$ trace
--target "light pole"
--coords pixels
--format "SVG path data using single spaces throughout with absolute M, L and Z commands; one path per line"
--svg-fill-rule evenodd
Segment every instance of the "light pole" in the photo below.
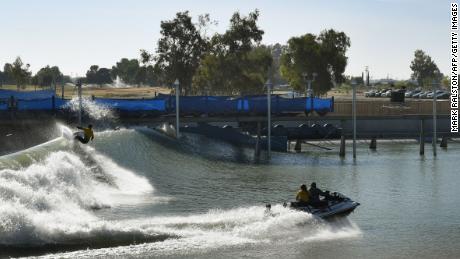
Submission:
M 179 129 L 180 125 L 179 118 L 179 102 L 180 88 L 180 84 L 178 79 L 176 79 L 174 83 L 176 95 L 176 130 L 176 138 L 179 139 L 180 135 Z
M 271 84 L 272 86 L 270 79 L 268 79 L 265 85 L 266 85 L 267 91 L 267 141 L 268 159 L 272 158 L 271 157 L 271 114 Z
M 307 72 L 305 72 L 301 74 L 303 76 L 306 83 L 306 97 L 311 97 L 313 96 L 313 92 L 311 88 L 312 81 L 313 82 L 314 82 L 317 75 L 317 73 L 315 72 L 312 73 L 312 77 L 310 79 Z
M 306 100 L 307 102 L 310 101 L 310 108 L 312 112 L 314 109 L 313 105 L 314 103 L 312 96 L 313 96 L 313 92 L 311 88 L 311 85 L 312 83 L 315 79 L 317 75 L 316 71 L 312 73 L 312 77 L 310 79 L 307 72 L 305 72 L 301 74 L 303 76 L 306 83 Z M 308 126 L 311 126 L 311 122 L 309 120 L 308 122 Z M 310 98 L 310 100 L 307 99 Z
M 437 154 L 436 150 L 437 134 L 437 98 L 436 94 L 437 82 L 435 78 L 432 83 L 433 91 L 433 138 L 432 142 L 433 150 L 433 156 L 436 156 Z
M 353 80 L 352 83 L 353 94 L 352 105 L 352 112 L 353 130 L 353 158 L 356 159 L 356 85 L 357 85 L 356 81 Z

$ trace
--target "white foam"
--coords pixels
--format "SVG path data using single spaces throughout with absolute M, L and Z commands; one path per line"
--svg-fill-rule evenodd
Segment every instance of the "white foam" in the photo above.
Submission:
M 115 118 L 115 115 L 109 106 L 101 105 L 103 104 L 98 104 L 87 97 L 83 97 L 82 100 L 82 107 L 83 109 L 89 117 L 96 120 L 107 119 L 111 119 Z M 74 97 L 67 103 L 67 107 L 68 107 L 73 111 L 75 112 L 79 111 L 79 99 L 78 97 Z
M 113 225 L 113 222 L 105 222 L 94 215 L 92 208 L 101 208 L 111 206 L 124 201 L 119 196 L 146 194 L 153 192 L 153 188 L 146 179 L 135 175 L 130 171 L 120 167 L 104 156 L 96 154 L 96 159 L 104 172 L 109 172 L 115 184 L 110 185 L 94 178 L 93 171 L 77 155 L 67 151 L 58 151 L 52 153 L 43 160 L 21 169 L 6 169 L 0 170 L 0 244 L 5 245 L 67 243 L 71 240 L 84 236 L 97 237 L 105 233 L 124 231 L 132 226 Z
M 136 229 L 145 233 L 161 233 L 178 238 L 171 238 L 164 241 L 144 244 L 72 252 L 53 255 L 62 258 L 105 256 L 129 256 L 138 255 L 185 254 L 207 251 L 211 249 L 220 249 L 226 247 L 234 247 L 250 245 L 276 245 L 291 244 L 295 242 L 310 242 L 338 238 L 349 238 L 358 237 L 361 233 L 356 226 L 331 226 L 314 218 L 310 215 L 305 213 L 291 210 L 278 205 L 272 207 L 272 215 L 266 215 L 264 207 L 259 206 L 233 209 L 229 210 L 212 210 L 207 213 L 187 216 L 158 217 L 118 222 L 119 226 L 132 226 L 132 231 Z

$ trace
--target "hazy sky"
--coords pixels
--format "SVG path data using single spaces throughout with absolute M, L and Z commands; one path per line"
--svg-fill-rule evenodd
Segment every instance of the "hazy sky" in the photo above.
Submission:
M 415 49 L 422 49 L 434 59 L 441 71 L 445 73 L 449 71 L 450 31 L 450 1 L 442 0 L 344 0 L 340 1 L 250 0 L 217 1 L 203 0 L 172 0 L 168 1 L 140 0 L 72 0 L 42 0 L 38 1 L 12 0 L 0 0 L 0 65 L 2 70 L 5 62 L 11 62 L 19 55 L 25 63 L 30 63 L 33 72 L 46 65 L 58 65 L 65 74 L 84 75 L 92 64 L 109 68 L 123 57 L 139 58 L 139 49 L 154 51 L 160 34 L 160 21 L 172 19 L 178 11 L 189 10 L 194 17 L 200 14 L 209 13 L 212 19 L 219 21 L 219 25 L 214 29 L 218 32 L 224 31 L 233 12 L 237 11 L 246 14 L 256 8 L 260 10 L 259 26 L 265 31 L 263 43 L 267 44 L 280 43 L 284 44 L 290 37 L 310 33 L 318 34 L 322 30 L 330 28 L 344 32 L 351 38 L 351 46 L 347 54 L 349 58 L 346 74 L 353 75 L 360 75 L 365 66 L 369 66 L 372 78 L 383 78 L 388 76 L 399 79 L 409 78 L 411 71 L 409 67 Z

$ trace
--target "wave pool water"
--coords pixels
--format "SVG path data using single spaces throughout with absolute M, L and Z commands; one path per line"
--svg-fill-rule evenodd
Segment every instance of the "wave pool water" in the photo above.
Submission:
M 0 256 L 37 256 L 67 258 L 121 257 L 144 258 L 159 257 L 186 258 L 297 257 L 333 257 L 346 258 L 369 257 L 432 257 L 436 253 L 442 257 L 453 257 L 460 252 L 455 244 L 460 238 L 454 230 L 458 225 L 458 201 L 452 198 L 458 193 L 454 187 L 460 177 L 449 170 L 456 161 L 452 158 L 460 148 L 454 144 L 436 159 L 428 157 L 421 159 L 416 153 L 417 146 L 412 144 L 380 145 L 378 152 L 371 152 L 362 147 L 358 149 L 359 161 L 340 160 L 335 153 L 314 152 L 298 154 L 274 154 L 271 164 L 255 164 L 251 162 L 253 151 L 236 147 L 195 135 L 187 135 L 180 143 L 148 128 L 138 128 L 98 132 L 93 143 L 83 146 L 61 137 L 35 147 L 0 158 Z M 343 192 L 362 204 L 355 213 L 344 219 L 330 222 L 321 221 L 308 214 L 290 210 L 279 205 L 284 201 L 292 198 L 299 184 L 315 181 L 322 187 Z M 267 214 L 263 205 L 268 202 L 274 204 L 271 214 Z

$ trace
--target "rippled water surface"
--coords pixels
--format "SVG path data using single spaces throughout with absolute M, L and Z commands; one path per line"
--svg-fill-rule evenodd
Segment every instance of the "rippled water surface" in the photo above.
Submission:
M 439 149 L 437 158 L 433 158 L 428 144 L 425 157 L 418 156 L 418 144 L 393 143 L 379 144 L 376 152 L 370 151 L 365 144 L 358 145 L 358 159 L 354 163 L 349 154 L 345 160 L 338 157 L 338 147 L 330 143 L 322 143 L 333 149 L 328 151 L 313 148 L 303 153 L 273 153 L 271 163 L 254 164 L 252 150 L 239 148 L 195 135 L 187 135 L 180 144 L 150 129 L 139 128 L 97 132 L 95 142 L 87 146 L 81 146 L 61 137 L 34 148 L 0 158 L 0 256 L 17 256 L 40 255 L 72 258 L 79 257 L 145 257 L 254 258 L 280 257 L 289 258 L 458 258 L 460 254 L 460 201 L 459 144 L 450 143 L 447 150 Z M 282 207 L 281 203 L 292 198 L 300 184 L 316 182 L 320 188 L 341 192 L 361 203 L 354 213 L 344 219 L 328 222 L 318 220 L 307 214 L 293 211 Z M 266 203 L 274 204 L 271 217 L 264 212 Z

